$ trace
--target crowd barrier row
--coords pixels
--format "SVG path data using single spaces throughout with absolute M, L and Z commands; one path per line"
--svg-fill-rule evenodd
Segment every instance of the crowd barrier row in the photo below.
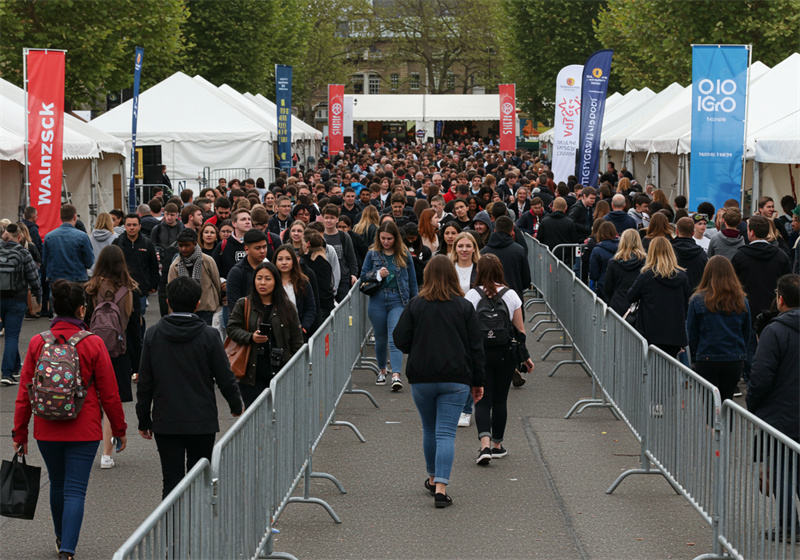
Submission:
M 273 551 L 273 525 L 289 503 L 308 503 L 322 505 L 336 523 L 342 522 L 331 506 L 324 500 L 310 496 L 310 478 L 330 479 L 343 494 L 346 490 L 332 474 L 312 471 L 312 457 L 328 425 L 348 426 L 363 443 L 364 438 L 353 424 L 335 420 L 336 407 L 344 394 L 365 394 L 377 408 L 378 404 L 369 392 L 352 388 L 352 369 L 360 367 L 372 368 L 364 356 L 364 346 L 369 342 L 370 324 L 367 314 L 368 299 L 355 286 L 309 340 L 273 378 L 270 385 L 219 440 L 214 447 L 211 460 L 200 460 L 114 555 L 114 560 L 133 559 L 193 559 L 295 558 L 290 554 Z M 303 496 L 293 496 L 300 481 L 304 481 Z
M 678 494 L 682 495 L 713 529 L 712 551 L 697 558 L 796 558 L 800 551 L 797 545 L 798 503 L 800 487 L 800 445 L 730 400 L 721 403 L 719 389 L 664 352 L 648 343 L 637 331 L 593 293 L 575 274 L 571 267 L 527 234 L 532 281 L 540 296 L 527 301 L 527 307 L 543 302 L 547 310 L 533 314 L 531 322 L 542 316 L 530 331 L 534 332 L 540 325 L 550 325 L 540 332 L 539 341 L 549 332 L 561 333 L 563 341 L 550 347 L 542 357 L 543 361 L 554 351 L 571 351 L 571 357 L 558 362 L 548 374 L 552 377 L 563 364 L 579 364 L 592 378 L 592 397 L 577 401 L 566 415 L 566 419 L 591 407 L 604 407 L 626 424 L 640 445 L 640 467 L 623 472 L 606 491 L 609 495 L 631 474 L 661 474 Z

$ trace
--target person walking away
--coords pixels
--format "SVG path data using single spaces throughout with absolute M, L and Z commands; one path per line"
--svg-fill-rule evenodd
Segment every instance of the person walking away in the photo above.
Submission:
M 529 288 L 531 283 L 530 270 L 524 252 L 512 238 L 513 226 L 513 221 L 505 215 L 495 220 L 495 230 L 491 235 L 488 243 L 481 252 L 482 255 L 493 254 L 497 256 L 502 264 L 505 277 L 505 284 L 515 291 L 522 300 L 524 291 Z
M 639 235 L 635 230 L 626 230 L 620 238 L 617 250 L 613 258 L 609 261 L 606 271 L 603 289 L 605 300 L 609 307 L 615 311 L 618 315 L 623 316 L 630 305 L 627 300 L 627 293 L 639 274 L 646 261 L 646 254 L 643 249 Z
M 102 339 L 110 357 L 115 376 L 118 394 L 121 402 L 132 402 L 133 398 L 131 387 L 132 368 L 131 363 L 131 347 L 127 343 L 126 331 L 134 308 L 134 292 L 138 286 L 128 272 L 123 251 L 113 244 L 102 249 L 95 265 L 95 273 L 85 287 L 87 298 L 87 306 L 85 322 L 90 326 L 90 330 Z M 100 465 L 102 469 L 112 468 L 115 464 L 112 455 L 112 429 L 109 415 L 103 414 L 103 446 Z
M 777 307 L 780 313 L 762 331 L 753 361 L 746 399 L 748 410 L 796 442 L 800 442 L 800 352 L 800 277 L 796 273 L 780 276 L 777 283 Z M 769 535 L 775 540 L 788 541 L 793 531 L 796 539 L 800 529 L 798 510 L 791 509 L 800 495 L 800 477 L 796 463 L 793 468 L 796 477 L 793 482 L 787 473 L 773 477 L 770 489 L 776 496 L 778 516 L 778 530 Z M 784 464 L 785 456 L 780 452 L 776 457 L 770 459 L 773 465 Z M 796 497 L 789 495 L 794 485 Z M 790 526 L 791 518 L 795 523 L 794 529 Z
M 195 314 L 202 297 L 201 283 L 189 276 L 180 276 L 167 283 L 167 299 L 171 312 L 147 331 L 142 355 L 136 407 L 139 435 L 148 440 L 155 438 L 161 464 L 163 483 L 161 500 L 165 499 L 185 475 L 201 458 L 211 459 L 215 436 L 219 429 L 217 404 L 213 388 L 216 383 L 229 406 L 232 416 L 240 416 L 244 409 L 241 396 L 221 341 L 216 331 Z
M 19 352 L 19 338 L 27 307 L 28 288 L 36 302 L 42 304 L 42 294 L 39 271 L 30 253 L 19 244 L 19 230 L 16 224 L 9 224 L 2 235 L 0 246 L 0 321 L 5 332 L 0 382 L 4 387 L 18 384 L 17 374 L 22 368 Z
M 590 257 L 589 270 L 589 277 L 593 288 L 599 298 L 606 300 L 604 285 L 609 261 L 612 260 L 617 251 L 619 243 L 617 236 L 617 230 L 612 222 L 605 222 L 599 225 L 596 238 L 598 243 L 593 249 Z
M 113 230 L 113 224 L 110 213 L 102 212 L 97 217 L 94 228 L 91 233 L 90 240 L 94 256 L 94 263 L 87 272 L 90 278 L 93 276 L 95 267 L 101 251 L 107 246 L 111 245 L 118 236 Z
M 401 377 L 403 354 L 401 350 L 395 346 L 392 334 L 404 308 L 418 292 L 416 276 L 412 259 L 402 240 L 399 229 L 393 221 L 386 221 L 379 226 L 376 239 L 366 257 L 361 272 L 361 281 L 374 280 L 380 282 L 380 289 L 369 298 L 368 314 L 374 330 L 376 359 L 379 370 L 376 379 L 376 385 L 385 385 L 387 380 L 386 375 L 387 347 L 388 345 L 391 385 L 393 391 L 398 391 L 402 389 Z
M 501 262 L 495 255 L 489 254 L 481 257 L 478 263 L 475 287 L 468 291 L 465 297 L 475 308 L 481 327 L 486 362 L 483 398 L 476 403 L 476 422 L 480 447 L 477 464 L 485 466 L 493 459 L 498 459 L 507 456 L 507 451 L 502 445 L 507 419 L 507 398 L 515 371 L 519 363 L 511 346 L 517 341 L 521 341 L 524 349 L 524 326 L 522 314 L 522 301 L 517 294 L 506 286 Z M 524 362 L 529 374 L 535 366 L 528 355 Z M 491 319 L 492 323 L 484 323 L 483 319 Z M 503 326 L 498 334 L 498 324 Z
M 83 319 L 86 311 L 84 290 L 80 284 L 58 279 L 51 286 L 55 316 L 50 330 L 31 338 L 21 374 L 21 380 L 15 404 L 13 442 L 15 453 L 27 454 L 30 417 L 34 414 L 34 436 L 47 468 L 50 487 L 50 505 L 55 535 L 60 560 L 72 560 L 76 551 L 84 514 L 84 504 L 92 465 L 102 434 L 101 406 L 110 419 L 113 435 L 121 440 L 118 453 L 124 450 L 127 443 L 125 418 L 117 389 L 112 365 L 103 341 L 97 336 L 87 332 Z M 66 356 L 73 356 L 63 374 L 72 376 L 75 389 L 89 388 L 76 417 L 69 420 L 50 419 L 33 406 L 29 392 L 29 385 L 35 398 L 35 388 L 49 382 L 58 383 L 54 376 L 47 381 L 34 375 L 39 365 L 43 368 L 55 358 L 50 351 L 43 353 L 47 342 L 52 350 L 63 350 Z M 69 414 L 65 406 L 62 414 Z
M 553 212 L 541 220 L 537 236 L 539 242 L 548 246 L 552 252 L 559 245 L 577 243 L 591 235 L 592 229 L 591 222 L 585 236 L 572 218 L 566 215 L 567 204 L 565 199 L 558 197 L 553 202 Z M 573 248 L 567 247 L 554 252 L 555 256 L 571 267 L 573 266 L 574 252 Z M 582 203 L 580 201 L 573 205 L 573 211 Z M 570 211 L 570 215 L 575 213 Z
M 676 359 L 687 342 L 686 327 L 686 315 L 690 294 L 687 275 L 679 266 L 670 242 L 664 237 L 654 237 L 651 243 L 645 264 L 640 274 L 628 291 L 627 298 L 629 303 L 639 303 L 635 328 L 649 342 Z
M 675 252 L 678 263 L 686 272 L 690 286 L 690 290 L 694 291 L 699 284 L 703 276 L 703 272 L 708 260 L 708 256 L 705 250 L 693 239 L 695 228 L 695 221 L 691 218 L 685 217 L 679 219 L 676 223 L 676 236 L 673 240 L 673 249 Z
M 607 221 L 611 222 L 616 228 L 618 235 L 620 235 L 627 229 L 637 229 L 637 223 L 635 219 L 627 213 L 625 211 L 626 199 L 624 195 L 618 193 L 613 196 L 611 200 L 611 205 L 612 211 L 607 214 L 604 218 Z
M 686 326 L 692 362 L 692 369 L 719 389 L 722 401 L 733 398 L 741 375 L 751 331 L 750 311 L 746 296 L 730 262 L 724 256 L 716 255 L 709 260 L 699 284 L 689 303 Z
M 231 313 L 227 331 L 228 335 L 235 343 L 251 345 L 248 364 L 244 376 L 238 380 L 240 390 L 246 406 L 250 406 L 269 385 L 272 378 L 291 358 L 303 346 L 303 338 L 298 314 L 285 292 L 282 285 L 280 273 L 275 265 L 269 262 L 262 262 L 255 268 L 247 297 L 240 298 Z
M 778 278 L 791 272 L 789 260 L 785 253 L 779 248 L 770 244 L 766 239 L 770 232 L 769 219 L 759 215 L 753 215 L 747 223 L 749 244 L 740 246 L 730 260 L 747 296 L 750 307 L 752 327 L 755 327 L 755 320 L 759 314 L 769 310 L 774 298 Z M 748 382 L 750 369 L 758 340 L 752 329 L 746 360 L 743 371 L 744 382 Z
M 195 312 L 207 325 L 211 326 L 214 315 L 221 306 L 221 286 L 219 273 L 213 258 L 203 253 L 197 241 L 197 235 L 193 229 L 187 227 L 178 234 L 177 243 L 179 251 L 178 257 L 170 264 L 168 272 L 168 283 L 178 277 L 191 277 L 200 282 L 202 294 L 199 306 Z
M 320 309 L 317 325 L 322 324 L 332 311 L 335 306 L 333 274 L 331 265 L 327 260 L 324 240 L 319 232 L 309 228 L 304 231 L 303 240 L 304 245 L 300 262 L 313 271 L 317 278 L 317 283 L 319 291 Z
M 734 207 L 724 209 L 722 216 L 722 225 L 725 226 L 713 236 L 709 242 L 707 253 L 709 258 L 717 254 L 720 254 L 731 260 L 736 253 L 739 247 L 745 245 L 745 240 L 738 227 L 742 220 L 742 215 L 740 210 Z
M 427 475 L 424 486 L 435 499 L 435 507 L 444 508 L 452 505 L 453 500 L 447 493 L 454 456 L 457 424 L 466 396 L 471 393 L 475 402 L 479 402 L 483 395 L 485 357 L 481 329 L 474 307 L 463 297 L 453 263 L 445 255 L 435 255 L 426 267 L 423 287 L 418 297 L 413 297 L 400 316 L 393 334 L 394 342 L 399 350 L 409 355 L 406 372 L 411 385 L 412 395 L 421 419 L 423 434 L 423 446 Z

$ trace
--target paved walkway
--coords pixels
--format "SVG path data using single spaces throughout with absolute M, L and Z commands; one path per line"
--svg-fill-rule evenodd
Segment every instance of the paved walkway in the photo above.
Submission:
M 526 558 L 559 559 L 690 558 L 710 550 L 711 531 L 688 503 L 659 476 L 631 477 L 610 497 L 603 492 L 622 470 L 638 466 L 639 449 L 629 431 L 606 410 L 591 409 L 568 421 L 562 416 L 578 398 L 590 396 L 591 381 L 579 367 L 567 366 L 548 379 L 549 370 L 565 354 L 555 351 L 545 363 L 538 358 L 560 338 L 552 332 L 541 343 L 529 342 L 537 368 L 522 389 L 511 389 L 505 446 L 510 454 L 485 468 L 475 465 L 478 445 L 476 427 L 458 428 L 455 462 L 449 489 L 455 505 L 437 511 L 422 484 L 425 478 L 420 422 L 408 388 L 397 394 L 373 384 L 374 375 L 366 370 L 354 373 L 355 386 L 371 391 L 382 407 L 376 410 L 364 396 L 344 395 L 337 417 L 354 423 L 368 440 L 362 445 L 348 428 L 329 428 L 314 457 L 314 469 L 337 476 L 349 492 L 342 496 L 328 480 L 312 479 L 311 495 L 327 500 L 344 522 L 337 526 L 319 505 L 290 504 L 279 520 L 275 548 L 303 559 L 322 558 Z M 98 465 L 91 478 L 78 557 L 82 559 L 108 558 L 158 503 L 162 481 L 155 445 L 137 436 L 133 402 L 124 407 L 129 425 L 129 449 L 119 455 L 116 468 L 101 471 Z M 36 520 L 29 522 L 0 518 L 0 558 L 24 559 L 53 557 L 52 532 L 45 476 Z M 3 458 L 10 458 L 14 389 L 1 388 L 0 395 Z M 26 339 L 47 327 L 45 320 L 26 321 L 23 333 Z M 34 445 L 29 462 L 43 464 Z M 157 321 L 157 314 L 151 305 L 147 321 Z M 234 419 L 222 417 L 223 430 L 228 428 Z

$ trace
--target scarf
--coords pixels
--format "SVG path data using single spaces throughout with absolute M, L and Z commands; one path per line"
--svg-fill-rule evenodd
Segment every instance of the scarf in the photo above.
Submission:
M 194 253 L 187 258 L 181 256 L 177 265 L 178 274 L 182 277 L 189 277 L 188 266 L 192 267 L 191 277 L 201 283 L 202 261 L 202 250 L 200 246 L 196 245 Z

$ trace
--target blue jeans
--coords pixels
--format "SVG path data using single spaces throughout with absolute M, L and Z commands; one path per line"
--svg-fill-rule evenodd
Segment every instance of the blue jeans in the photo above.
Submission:
M 84 503 L 93 461 L 99 445 L 99 441 L 77 442 L 47 441 L 37 441 L 39 449 L 47 467 L 50 484 L 50 504 L 56 538 L 61 538 L 61 551 L 74 554 L 78 541 L 84 513 Z
M 462 413 L 471 415 L 473 413 L 473 409 L 474 403 L 471 393 L 470 392 L 467 396 L 466 401 L 463 407 L 462 412 Z
M 404 307 L 398 289 L 382 289 L 369 298 L 368 315 L 374 329 L 375 339 L 375 351 L 378 368 L 382 370 L 386 368 L 387 350 L 387 343 L 389 354 L 391 371 L 398 374 L 402 371 L 403 352 L 396 348 L 392 335 Z
M 466 384 L 447 382 L 438 383 L 417 383 L 411 384 L 413 399 L 420 415 L 423 431 L 423 446 L 428 476 L 434 476 L 434 483 L 448 484 L 455 452 L 454 445 L 458 420 L 466 398 L 471 388 Z
M 27 308 L 27 302 L 13 298 L 8 298 L 0 300 L 0 321 L 2 321 L 5 331 L 5 336 L 1 370 L 3 377 L 9 377 L 21 369 L 19 350 L 19 338 L 22 325 Z

